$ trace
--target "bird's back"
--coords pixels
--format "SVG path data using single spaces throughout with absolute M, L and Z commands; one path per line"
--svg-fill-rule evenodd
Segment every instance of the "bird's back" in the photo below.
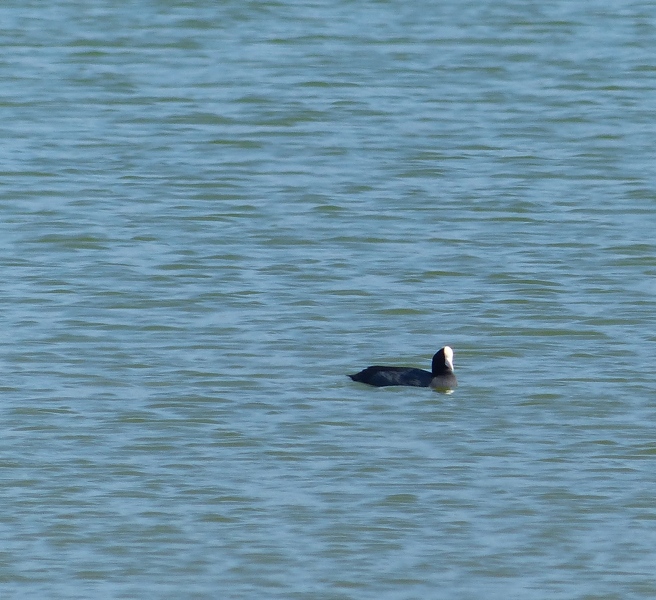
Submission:
M 393 386 L 403 386 L 426 387 L 430 386 L 433 377 L 431 373 L 422 369 L 401 367 L 385 366 L 370 366 L 356 374 L 348 376 L 353 380 L 378 387 Z

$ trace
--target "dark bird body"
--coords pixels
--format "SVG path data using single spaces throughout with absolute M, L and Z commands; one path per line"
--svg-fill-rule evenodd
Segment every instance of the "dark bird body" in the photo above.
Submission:
M 352 380 L 378 387 L 395 386 L 431 387 L 438 389 L 453 389 L 458 385 L 453 369 L 453 351 L 449 346 L 445 346 L 434 355 L 432 361 L 432 372 L 421 369 L 395 366 L 370 366 L 359 372 L 349 376 Z

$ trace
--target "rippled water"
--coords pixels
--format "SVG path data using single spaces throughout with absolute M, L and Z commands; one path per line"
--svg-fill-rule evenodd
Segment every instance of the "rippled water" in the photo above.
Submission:
M 613 599 L 653 598 L 656 594 L 656 398 L 654 313 L 656 308 L 655 6 L 639 1 L 455 2 L 156 2 L 131 4 L 61 1 L 6 3 L 0 10 L 2 34 L 0 258 L 2 269 L 2 494 L 0 582 L 3 597 L 12 598 Z M 428 367 L 433 353 L 446 343 L 454 347 L 459 388 L 450 396 L 415 388 L 368 388 L 344 376 L 374 362 Z

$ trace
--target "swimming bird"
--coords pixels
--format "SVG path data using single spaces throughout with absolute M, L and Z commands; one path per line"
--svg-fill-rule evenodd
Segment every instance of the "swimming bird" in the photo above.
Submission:
M 352 380 L 378 387 L 393 386 L 404 386 L 431 387 L 437 389 L 453 389 L 458 386 L 453 366 L 453 351 L 449 346 L 445 346 L 434 355 L 432 361 L 432 373 L 422 369 L 393 366 L 370 366 L 354 375 L 348 375 Z

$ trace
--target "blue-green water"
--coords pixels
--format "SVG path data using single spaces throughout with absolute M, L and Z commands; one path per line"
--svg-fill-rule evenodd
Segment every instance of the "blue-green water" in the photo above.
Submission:
M 436 2 L 142 2 L 134 3 L 6 2 L 1 9 L 0 240 L 2 335 L 0 594 L 3 598 L 458 599 L 650 599 L 656 597 L 656 330 L 656 58 L 656 5 L 623 0 Z M 454 346 L 459 387 L 451 396 L 414 388 L 373 389 L 344 377 L 374 362 L 426 367 L 443 344 Z

